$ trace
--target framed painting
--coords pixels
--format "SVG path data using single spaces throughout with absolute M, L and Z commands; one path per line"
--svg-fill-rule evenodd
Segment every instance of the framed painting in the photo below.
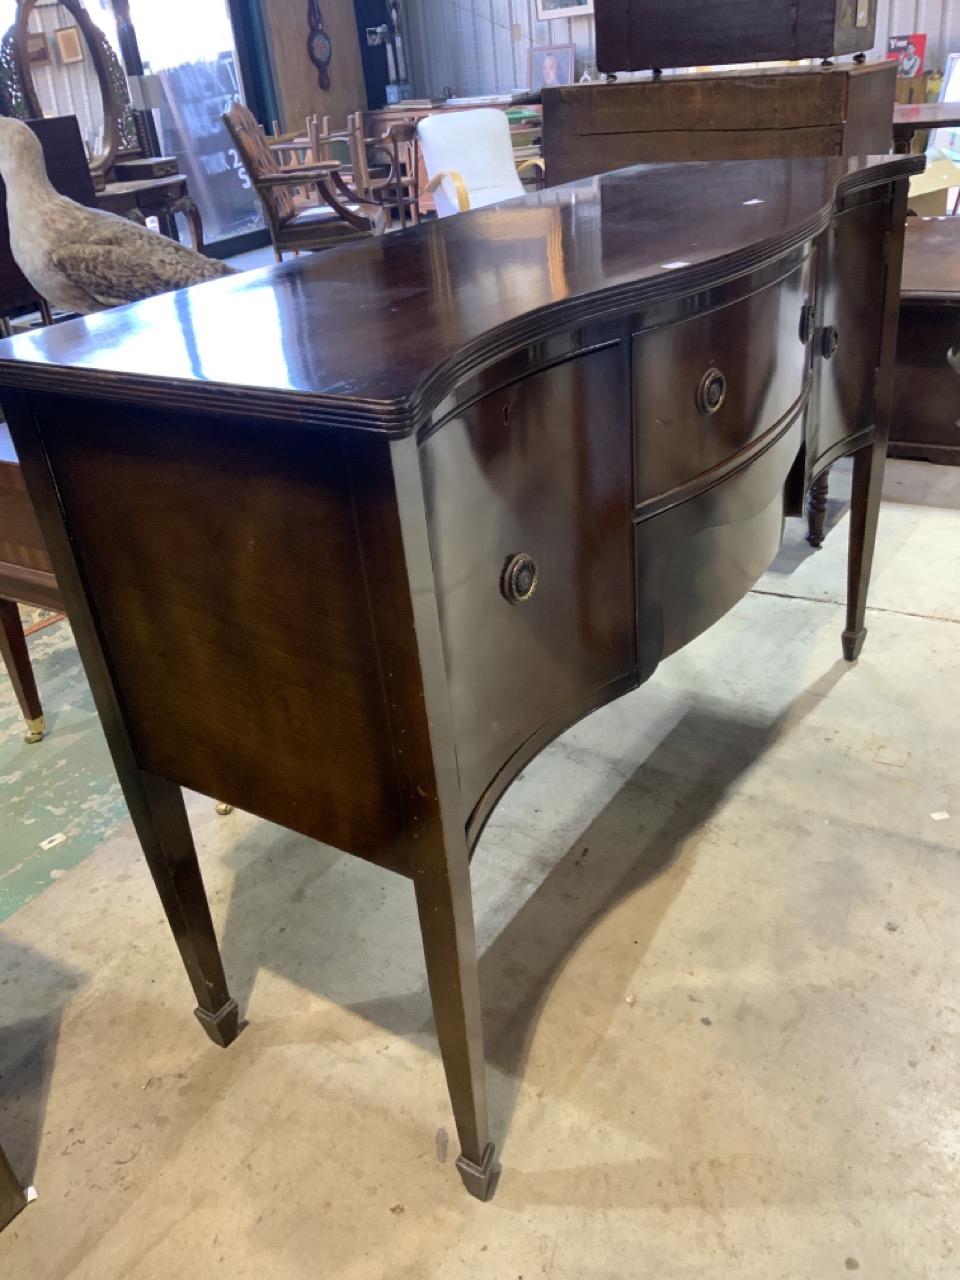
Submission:
M 528 73 L 529 87 L 533 90 L 574 84 L 575 45 L 564 45 L 531 47 L 528 52 Z
M 537 17 L 539 21 L 547 21 L 557 18 L 570 18 L 594 15 L 594 0 L 536 0 Z

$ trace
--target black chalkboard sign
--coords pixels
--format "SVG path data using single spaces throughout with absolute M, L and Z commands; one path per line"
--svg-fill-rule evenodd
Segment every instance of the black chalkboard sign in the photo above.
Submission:
M 248 176 L 220 118 L 235 101 L 243 100 L 233 51 L 220 53 L 216 59 L 187 63 L 157 72 L 164 94 L 164 103 L 159 110 L 162 147 L 165 154 L 175 155 L 188 179 L 190 192 L 200 208 L 204 223 L 205 240 L 210 242 L 263 227 L 262 213 Z

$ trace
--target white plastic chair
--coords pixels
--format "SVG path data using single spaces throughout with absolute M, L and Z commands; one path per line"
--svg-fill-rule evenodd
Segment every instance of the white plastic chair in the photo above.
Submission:
M 433 194 L 438 216 L 443 217 L 524 195 L 524 190 L 518 172 L 528 168 L 544 169 L 542 160 L 530 158 L 517 167 L 507 116 L 493 107 L 475 110 L 441 112 L 423 118 L 417 126 L 421 152 L 429 181 L 424 192 Z

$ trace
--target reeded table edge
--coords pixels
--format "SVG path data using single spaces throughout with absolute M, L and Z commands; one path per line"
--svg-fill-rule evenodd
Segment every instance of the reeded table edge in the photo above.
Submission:
M 117 402 L 148 394 L 154 407 L 205 412 L 247 418 L 268 414 L 274 419 L 313 428 L 368 431 L 392 440 L 410 435 L 458 384 L 514 352 L 564 330 L 630 313 L 669 296 L 680 297 L 718 286 L 800 246 L 818 235 L 830 222 L 839 203 L 861 191 L 924 171 L 925 155 L 888 155 L 865 168 L 842 175 L 835 187 L 833 201 L 790 230 L 747 247 L 666 274 L 584 294 L 527 312 L 464 345 L 429 372 L 409 396 L 386 401 L 351 396 L 350 400 L 322 393 L 260 388 L 235 383 L 207 382 L 116 372 L 21 359 L 0 359 L 0 389 L 36 391 Z

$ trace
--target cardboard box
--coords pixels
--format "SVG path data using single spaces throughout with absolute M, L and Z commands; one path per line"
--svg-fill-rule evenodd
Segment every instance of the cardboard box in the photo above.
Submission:
M 942 159 L 935 159 L 930 161 L 924 173 L 914 176 L 910 181 L 908 206 L 911 211 L 922 217 L 941 216 L 947 214 L 948 194 L 951 188 L 960 188 L 960 167 L 948 160 Z

